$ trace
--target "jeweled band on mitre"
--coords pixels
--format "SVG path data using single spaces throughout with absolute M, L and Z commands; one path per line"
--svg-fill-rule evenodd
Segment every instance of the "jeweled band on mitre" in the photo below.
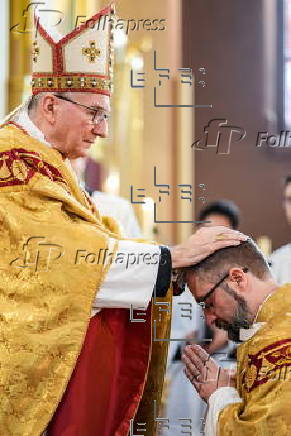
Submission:
M 51 92 L 70 91 L 81 92 L 85 90 L 91 90 L 93 91 L 97 89 L 101 91 L 108 92 L 110 93 L 111 89 L 111 83 L 109 80 L 98 77 L 86 76 L 62 76 L 58 77 L 52 76 L 41 76 L 32 78 L 32 86 L 33 94 L 37 94 L 38 92 L 53 91 Z

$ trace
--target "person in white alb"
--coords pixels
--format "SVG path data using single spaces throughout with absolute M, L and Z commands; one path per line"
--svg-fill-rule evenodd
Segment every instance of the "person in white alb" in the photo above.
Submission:
M 129 201 L 119 196 L 114 195 L 99 191 L 94 191 L 91 197 L 98 211 L 100 211 L 101 215 L 110 216 L 114 218 L 119 224 L 121 228 L 122 233 L 125 237 L 132 238 L 138 238 L 142 237 L 141 231 L 136 217 L 134 213 L 133 208 Z
M 123 236 L 129 238 L 142 238 L 142 233 L 138 221 L 131 203 L 126 199 L 120 196 L 114 195 L 110 193 L 89 189 L 83 180 L 85 178 L 86 158 L 79 158 L 71 161 L 71 165 L 79 180 L 81 187 L 87 191 L 100 214 L 104 216 L 109 216 L 115 219 L 118 223 Z

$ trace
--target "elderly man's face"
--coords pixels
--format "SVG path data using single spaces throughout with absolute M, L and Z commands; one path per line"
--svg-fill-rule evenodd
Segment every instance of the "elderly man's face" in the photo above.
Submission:
M 69 94 L 68 98 L 84 106 L 81 106 L 68 101 L 57 98 L 58 111 L 56 111 L 54 129 L 54 138 L 58 149 L 67 157 L 73 159 L 86 156 L 89 149 L 95 141 L 98 136 L 103 138 L 108 135 L 108 120 L 101 115 L 109 116 L 110 108 L 110 98 L 106 95 L 90 93 L 72 93 Z M 98 111 L 95 124 L 92 121 L 95 111 L 85 108 L 84 105 Z
M 204 297 L 215 284 L 207 281 L 202 280 L 197 277 L 193 273 L 189 272 L 186 277 L 187 284 L 197 302 L 202 301 L 202 300 L 206 303 L 206 307 L 204 310 L 204 314 L 208 325 L 213 324 L 220 328 L 227 330 L 231 339 L 237 340 L 240 327 L 241 328 L 248 328 L 249 326 L 250 312 L 245 298 L 238 292 L 233 289 L 229 284 L 229 278 L 225 279 L 223 286 L 218 286 L 208 299 L 204 300 Z

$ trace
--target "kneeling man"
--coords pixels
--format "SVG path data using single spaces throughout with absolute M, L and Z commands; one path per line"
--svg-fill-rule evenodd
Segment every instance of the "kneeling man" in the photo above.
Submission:
M 228 331 L 230 337 L 239 339 L 237 370 L 235 377 L 231 376 L 229 372 L 219 367 L 215 361 L 199 346 L 190 346 L 185 349 L 183 360 L 186 365 L 185 373 L 200 395 L 208 404 L 205 428 L 205 436 L 253 436 L 257 435 L 270 436 L 276 431 L 276 436 L 286 436 L 291 434 L 291 415 L 289 409 L 289 404 L 291 393 L 291 313 L 291 283 L 279 288 L 272 277 L 266 260 L 253 242 L 249 240 L 236 247 L 221 249 L 195 266 L 187 268 L 185 272 L 187 283 L 196 300 L 204 309 L 206 318 L 219 327 Z

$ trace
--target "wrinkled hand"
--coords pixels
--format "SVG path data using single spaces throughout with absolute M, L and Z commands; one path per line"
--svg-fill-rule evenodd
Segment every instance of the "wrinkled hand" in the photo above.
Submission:
M 198 263 L 215 251 L 228 246 L 235 246 L 248 239 L 248 237 L 238 231 L 221 226 L 216 226 L 214 227 L 205 227 L 200 229 L 183 243 L 171 248 L 172 264 L 173 268 L 177 268 L 189 266 Z
M 185 363 L 186 367 L 184 371 L 187 377 L 193 385 L 200 396 L 203 400 L 207 401 L 213 392 L 220 387 L 234 387 L 235 385 L 233 376 L 231 372 L 220 367 L 210 355 L 198 345 L 192 345 L 185 347 L 182 357 L 182 361 Z

